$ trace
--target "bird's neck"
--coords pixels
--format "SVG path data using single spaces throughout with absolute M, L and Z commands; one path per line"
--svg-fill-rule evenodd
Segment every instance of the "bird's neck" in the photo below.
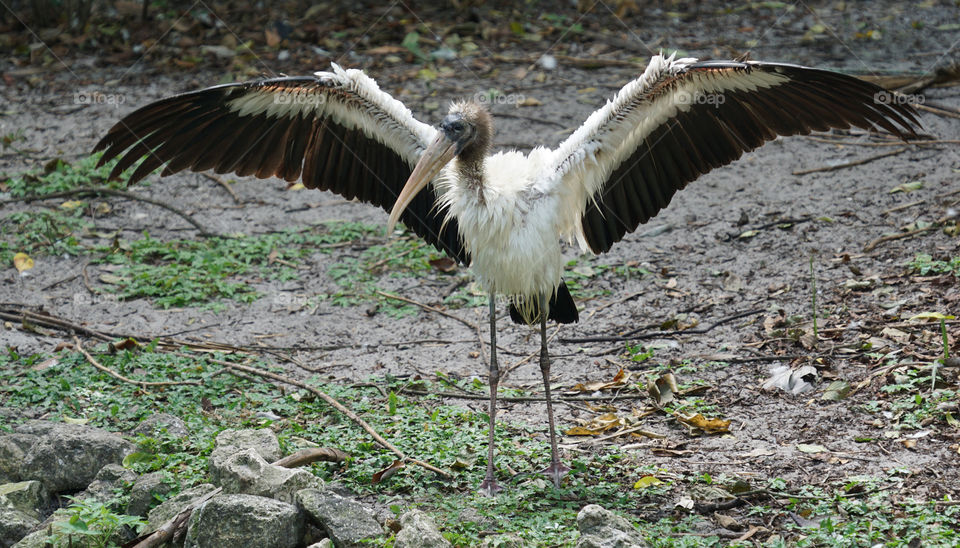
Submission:
M 482 204 L 485 200 L 483 191 L 485 186 L 482 157 L 475 157 L 471 155 L 466 157 L 462 156 L 457 159 L 456 168 L 459 184 L 463 186 L 471 194 L 475 193 Z

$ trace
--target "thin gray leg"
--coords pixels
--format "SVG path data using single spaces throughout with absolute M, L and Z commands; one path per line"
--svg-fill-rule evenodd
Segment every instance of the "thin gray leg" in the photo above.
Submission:
M 489 405 L 489 433 L 487 467 L 485 478 L 480 486 L 480 491 L 489 496 L 493 496 L 502 489 L 498 484 L 495 477 L 494 455 L 495 447 L 495 422 L 497 407 L 497 390 L 499 379 L 499 369 L 496 354 L 497 350 L 496 335 L 496 300 L 495 295 L 491 293 L 489 302 L 490 322 L 490 356 L 489 379 L 490 398 Z
M 541 350 L 539 363 L 543 378 L 544 384 L 548 418 L 551 449 L 551 464 L 540 472 L 553 479 L 555 486 L 559 488 L 561 479 L 571 469 L 560 462 L 556 438 L 555 425 L 551 399 L 550 380 L 550 362 L 548 354 L 546 329 L 548 298 L 545 294 L 540 297 Z

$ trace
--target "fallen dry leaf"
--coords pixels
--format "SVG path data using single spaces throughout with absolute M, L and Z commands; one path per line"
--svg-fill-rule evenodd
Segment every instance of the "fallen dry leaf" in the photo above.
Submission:
M 429 261 L 429 264 L 437 270 L 444 273 L 449 273 L 455 271 L 457 268 L 457 263 L 453 260 L 448 257 L 440 257 Z
M 740 456 L 750 458 L 755 457 L 768 456 L 776 455 L 776 451 L 768 448 L 763 448 L 759 447 L 754 449 L 747 453 L 744 453 Z
M 718 433 L 729 433 L 730 420 L 716 419 L 718 418 L 708 419 L 699 413 L 689 416 L 685 416 L 675 411 L 674 415 L 680 422 L 688 426 L 699 429 L 711 434 Z
M 633 489 L 642 489 L 656 485 L 660 485 L 664 483 L 663 481 L 652 475 L 647 475 L 642 477 L 634 483 Z
M 34 263 L 33 259 L 29 257 L 26 253 L 19 252 L 14 255 L 13 262 L 14 266 L 20 274 L 34 267 Z
M 662 408 L 669 403 L 674 400 L 674 396 L 679 390 L 675 377 L 672 373 L 666 373 L 654 381 L 648 384 L 648 393 L 657 407 Z
M 621 368 L 611 381 L 599 381 L 587 383 L 579 383 L 572 387 L 572 392 L 593 392 L 605 389 L 622 387 L 629 378 L 629 374 L 627 373 Z
M 374 474 L 372 478 L 372 483 L 375 484 L 388 479 L 399 470 L 405 466 L 402 460 L 395 460 L 386 468 Z
M 626 425 L 626 421 L 622 418 L 613 413 L 606 413 L 593 418 L 587 425 L 573 427 L 567 430 L 565 434 L 571 436 L 593 436 L 601 434 L 612 429 L 622 427 Z

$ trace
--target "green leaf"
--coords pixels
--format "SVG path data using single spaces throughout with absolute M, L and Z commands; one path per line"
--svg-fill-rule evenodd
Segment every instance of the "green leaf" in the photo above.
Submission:
M 151 463 L 156 459 L 156 455 L 150 453 L 137 451 L 129 454 L 122 459 L 122 467 L 129 468 L 134 464 Z
M 908 183 L 903 183 L 892 188 L 889 192 L 891 194 L 899 192 L 907 193 L 918 190 L 922 189 L 924 185 L 923 181 L 915 181 Z

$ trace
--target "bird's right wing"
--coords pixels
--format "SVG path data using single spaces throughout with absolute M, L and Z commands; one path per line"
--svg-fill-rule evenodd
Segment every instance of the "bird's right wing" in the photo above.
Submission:
M 577 238 L 597 254 L 603 252 L 666 206 L 675 192 L 707 171 L 725 165 L 776 137 L 854 126 L 882 128 L 902 138 L 913 137 L 919 124 L 914 108 L 882 88 L 845 74 L 787 64 L 746 61 L 701 61 L 654 56 L 643 75 L 625 85 L 607 105 L 593 113 L 579 129 L 555 149 L 541 192 L 559 195 L 560 218 L 568 223 L 559 230 Z
M 390 211 L 419 158 L 436 134 L 436 129 L 415 119 L 404 105 L 380 89 L 374 81 L 359 70 L 344 70 L 334 64 L 331 72 L 319 72 L 311 77 L 289 77 L 222 85 L 170 97 L 142 107 L 117 122 L 93 149 L 104 152 L 100 165 L 118 156 L 120 160 L 110 175 L 112 179 L 144 157 L 129 181 L 133 184 L 163 165 L 162 177 L 187 169 L 265 178 L 275 176 L 292 182 L 300 178 L 306 187 L 329 190 L 350 199 L 359 199 Z M 459 238 L 456 219 L 446 222 L 444 212 L 437 209 L 437 190 L 432 186 L 432 191 L 419 193 L 400 219 L 419 236 L 464 264 L 470 260 Z

